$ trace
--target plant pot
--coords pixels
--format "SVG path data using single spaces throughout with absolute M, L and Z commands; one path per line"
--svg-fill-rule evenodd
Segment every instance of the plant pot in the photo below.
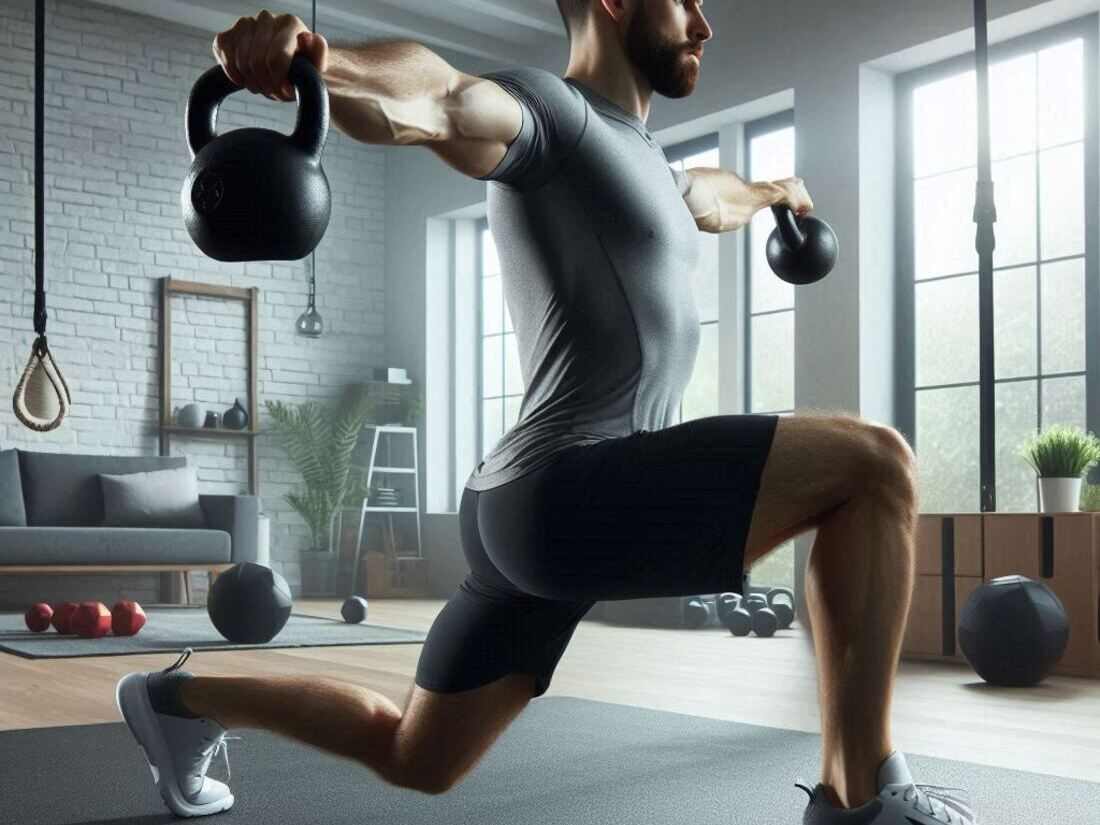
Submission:
M 337 564 L 337 557 L 326 552 L 308 551 L 302 551 L 300 555 L 301 577 L 301 589 L 300 596 L 305 597 L 328 597 L 334 595 Z
M 1069 478 L 1039 477 L 1041 512 L 1046 513 L 1071 512 L 1078 512 L 1082 481 L 1081 477 Z

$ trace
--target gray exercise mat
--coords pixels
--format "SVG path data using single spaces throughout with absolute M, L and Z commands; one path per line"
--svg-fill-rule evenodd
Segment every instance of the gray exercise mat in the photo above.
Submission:
M 540 698 L 528 707 L 461 785 L 443 796 L 431 797 L 386 786 L 358 765 L 260 731 L 240 731 L 241 740 L 228 742 L 236 804 L 232 811 L 209 821 L 238 825 L 426 825 L 618 825 L 798 825 L 807 796 L 792 785 L 795 779 L 817 777 L 818 736 L 577 699 Z M 163 808 L 140 751 L 123 725 L 117 724 L 0 732 L 0 821 L 31 825 L 167 825 L 177 821 Z M 909 762 L 920 782 L 962 786 L 971 790 L 982 825 L 1094 825 L 1100 805 L 1100 784 L 912 755 Z M 224 763 L 211 772 L 224 779 Z
M 226 641 L 211 624 L 204 607 L 168 607 L 147 608 L 148 622 L 137 635 L 130 637 L 107 636 L 99 639 L 89 639 L 57 634 L 52 628 L 39 634 L 27 630 L 22 614 L 0 614 L 0 650 L 26 658 L 56 658 L 128 655 L 178 651 L 189 646 L 197 650 L 216 650 L 422 643 L 426 637 L 424 633 L 369 624 L 348 624 L 340 620 L 293 613 L 281 632 L 270 643 L 259 645 L 241 645 Z

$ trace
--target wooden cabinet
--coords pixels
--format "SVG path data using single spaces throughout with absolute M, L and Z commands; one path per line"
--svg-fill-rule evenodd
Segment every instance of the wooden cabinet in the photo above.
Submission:
M 1070 635 L 1067 649 L 1056 672 L 1068 674 L 1100 673 L 1100 628 L 1098 622 L 1100 607 L 1100 565 L 1100 513 L 1066 513 L 1062 514 L 988 514 L 984 516 L 986 578 L 993 578 L 1005 575 L 1020 574 L 1044 583 L 1053 590 L 1065 608 L 1070 624 Z
M 957 641 L 957 624 L 969 595 L 985 580 L 1012 574 L 1023 575 L 1049 586 L 1064 605 L 1070 624 L 1070 641 L 1056 674 L 1100 677 L 1100 513 L 1037 514 L 1033 513 L 921 514 L 917 534 L 917 577 L 903 644 L 903 658 L 965 662 Z
M 911 608 L 903 644 L 903 653 L 906 657 L 938 660 L 965 661 L 959 648 L 957 636 L 958 616 L 970 595 L 982 581 L 982 514 L 931 514 L 921 516 L 918 523 L 916 578 Z

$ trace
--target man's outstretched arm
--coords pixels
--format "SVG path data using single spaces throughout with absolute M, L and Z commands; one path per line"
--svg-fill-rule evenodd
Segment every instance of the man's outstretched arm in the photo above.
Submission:
M 748 224 L 754 215 L 762 209 L 780 204 L 787 204 L 801 217 L 813 210 L 813 203 L 800 178 L 792 178 L 771 182 L 749 182 L 734 173 L 721 169 L 700 167 L 687 170 L 688 187 L 683 196 L 701 231 L 718 233 L 736 230 Z
M 212 51 L 231 81 L 255 93 L 290 102 L 295 96 L 287 81 L 291 59 L 299 52 L 319 68 L 327 86 L 334 125 L 351 137 L 367 143 L 427 146 L 455 169 L 474 178 L 486 175 L 496 167 L 523 125 L 519 103 L 495 83 L 460 72 L 429 49 L 412 41 L 376 41 L 354 46 L 330 47 L 323 37 L 312 33 L 295 15 L 264 12 L 239 18 L 231 28 L 216 35 Z

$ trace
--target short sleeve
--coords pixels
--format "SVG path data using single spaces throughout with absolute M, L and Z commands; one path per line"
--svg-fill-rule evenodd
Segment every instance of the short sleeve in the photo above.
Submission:
M 480 76 L 497 84 L 518 101 L 522 114 L 522 126 L 498 166 L 480 179 L 504 183 L 523 189 L 535 188 L 551 178 L 573 151 L 583 135 L 587 119 L 587 103 L 581 94 L 562 79 L 547 71 L 531 67 L 521 67 L 491 72 Z
M 686 194 L 689 186 L 689 179 L 686 172 L 671 166 L 670 170 L 679 192 L 682 196 Z

